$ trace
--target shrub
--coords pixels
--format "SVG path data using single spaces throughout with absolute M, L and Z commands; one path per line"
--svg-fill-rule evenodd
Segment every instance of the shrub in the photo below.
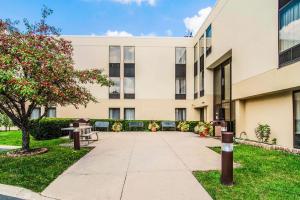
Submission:
M 188 132 L 189 130 L 189 123 L 187 122 L 179 122 L 179 125 L 178 123 L 177 127 L 181 132 Z
M 70 126 L 68 125 L 74 121 L 73 119 L 49 118 L 44 118 L 39 121 L 39 122 L 35 120 L 32 120 L 31 128 L 30 129 L 30 133 L 35 139 L 39 140 L 43 140 L 59 138 L 60 137 L 65 136 L 69 133 L 61 131 L 62 128 L 65 128 Z
M 160 126 L 154 121 L 153 121 L 149 123 L 148 128 L 149 130 L 155 132 L 160 129 Z
M 114 132 L 121 132 L 122 130 L 122 123 L 119 121 L 117 121 L 113 124 L 112 129 Z
M 198 126 L 195 126 L 194 130 L 196 133 L 202 135 L 200 136 L 205 136 L 209 135 L 212 136 L 213 134 L 213 127 L 211 123 L 207 122 L 200 122 L 196 125 Z
M 258 126 L 255 130 L 256 135 L 259 141 L 262 142 L 267 143 L 269 139 L 271 133 L 271 129 L 269 125 L 267 124 L 258 124 Z

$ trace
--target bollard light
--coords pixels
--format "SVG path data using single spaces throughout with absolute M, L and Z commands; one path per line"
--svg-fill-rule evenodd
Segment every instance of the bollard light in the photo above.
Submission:
M 233 185 L 233 134 L 234 136 L 233 132 L 228 132 L 224 131 L 223 133 L 222 131 L 222 149 L 221 174 L 221 183 L 224 185 L 230 186 Z
M 80 133 L 79 129 L 75 129 L 73 132 L 74 145 L 74 149 L 76 150 L 80 150 Z

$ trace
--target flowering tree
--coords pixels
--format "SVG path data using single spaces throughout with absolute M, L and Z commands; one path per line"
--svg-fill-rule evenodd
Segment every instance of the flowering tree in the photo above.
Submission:
M 72 58 L 73 50 L 71 42 L 67 41 L 59 36 L 59 30 L 54 27 L 47 24 L 45 19 L 53 12 L 45 7 L 42 11 L 42 18 L 40 22 L 31 25 L 27 20 L 24 20 L 26 31 L 20 31 L 17 27 L 17 23 L 6 20 L 0 20 L 0 112 L 5 113 L 22 132 L 22 151 L 30 151 L 30 139 L 29 135 L 30 125 L 30 116 L 35 108 L 43 106 L 45 110 L 40 119 L 45 116 L 50 106 L 57 105 L 63 106 L 68 105 L 72 105 L 77 108 L 80 104 L 85 106 L 91 101 L 97 102 L 88 89 L 83 86 L 88 83 L 104 86 L 108 86 L 111 84 L 106 75 L 103 75 L 102 70 L 97 69 L 87 70 L 78 70 L 74 69 L 74 63 Z

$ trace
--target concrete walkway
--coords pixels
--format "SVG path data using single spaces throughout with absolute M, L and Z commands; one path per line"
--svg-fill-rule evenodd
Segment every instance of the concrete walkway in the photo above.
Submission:
M 192 174 L 192 171 L 199 170 L 207 170 L 220 169 L 220 155 L 210 150 L 205 146 L 220 146 L 220 141 L 213 139 L 204 139 L 194 134 L 190 133 L 171 132 L 165 133 L 162 132 L 158 133 L 108 133 L 101 136 L 101 140 L 93 145 L 97 146 L 87 155 L 72 166 L 60 176 L 48 187 L 43 191 L 42 195 L 58 199 L 66 200 L 70 199 L 75 200 L 87 199 L 92 200 L 167 200 L 205 200 L 211 198 L 201 185 Z

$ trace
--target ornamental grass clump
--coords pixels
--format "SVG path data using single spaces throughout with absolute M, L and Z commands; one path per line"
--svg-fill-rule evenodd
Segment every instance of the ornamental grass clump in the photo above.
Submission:
M 188 132 L 189 130 L 189 124 L 186 122 L 179 122 L 178 126 L 176 127 L 182 132 Z
M 153 121 L 149 123 L 148 128 L 149 130 L 153 132 L 157 132 L 158 129 L 159 131 L 160 126 L 154 121 Z
M 112 126 L 113 133 L 114 132 L 121 132 L 122 130 L 122 123 L 117 121 L 118 122 L 115 122 Z

